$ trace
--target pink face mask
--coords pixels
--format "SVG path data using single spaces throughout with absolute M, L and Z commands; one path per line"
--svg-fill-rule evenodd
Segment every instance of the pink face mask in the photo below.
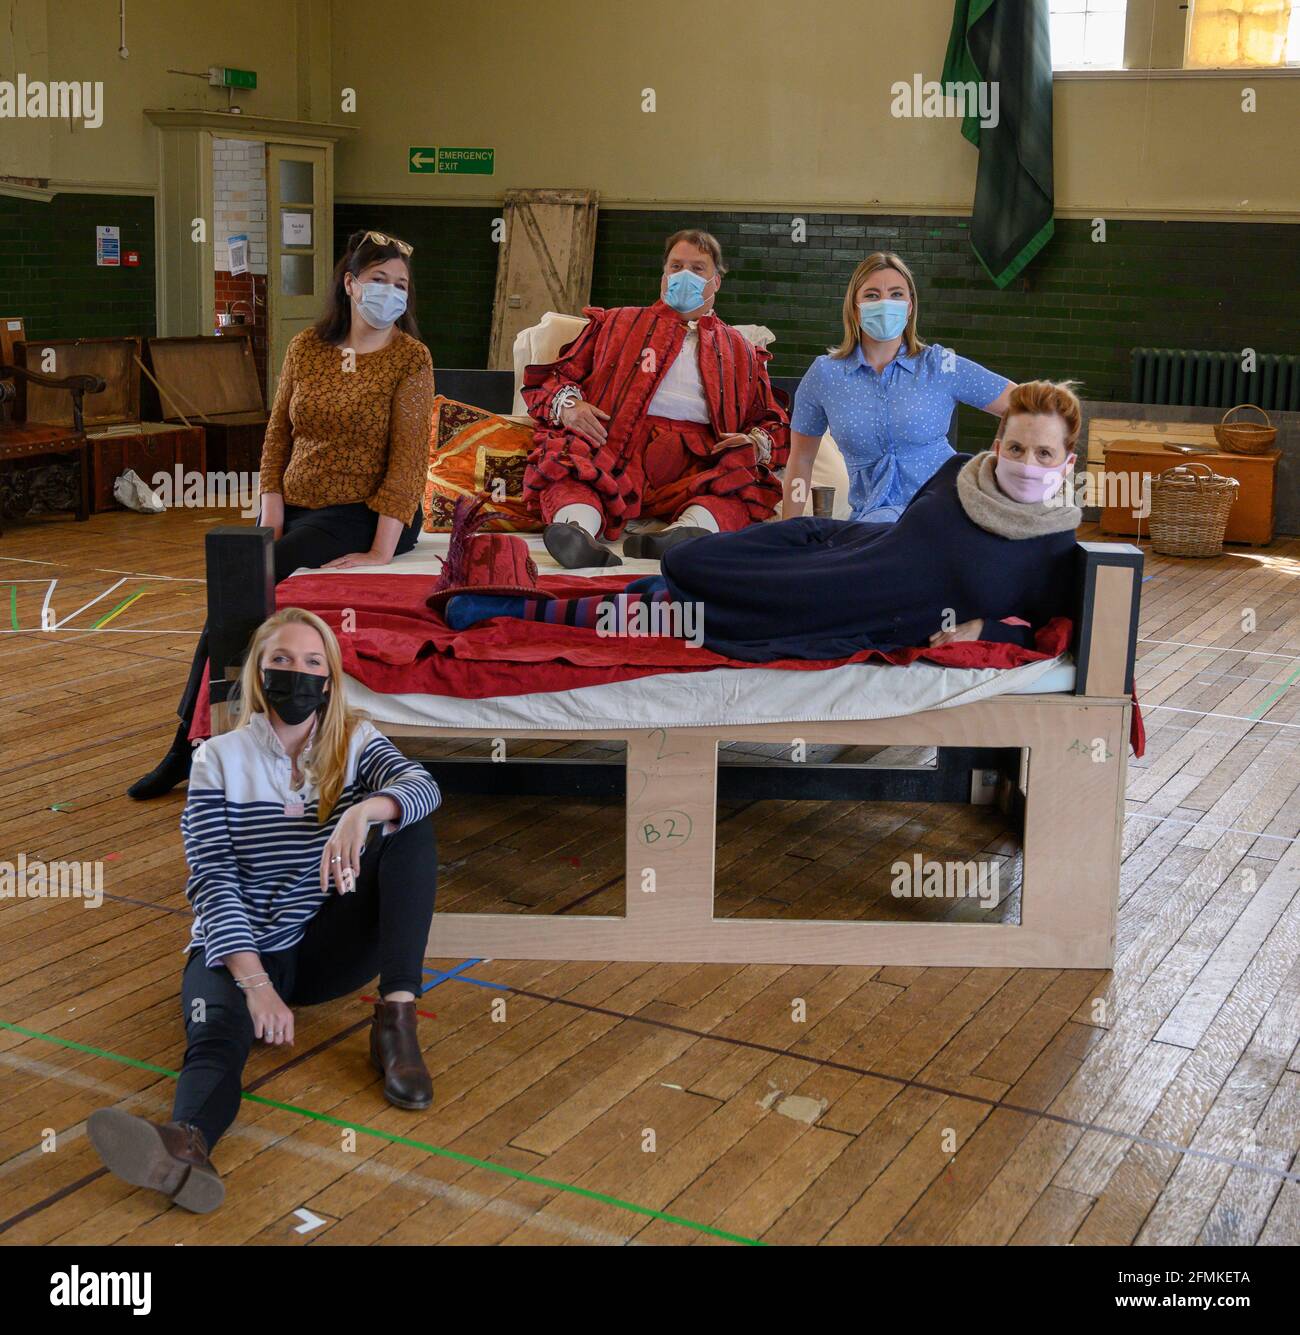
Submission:
M 1043 503 L 1054 497 L 1063 485 L 1066 471 L 1072 464 L 1074 456 L 1070 456 L 1063 465 L 1053 468 L 1017 461 L 1000 454 L 996 457 L 995 474 L 998 486 L 1009 496 L 1021 503 Z

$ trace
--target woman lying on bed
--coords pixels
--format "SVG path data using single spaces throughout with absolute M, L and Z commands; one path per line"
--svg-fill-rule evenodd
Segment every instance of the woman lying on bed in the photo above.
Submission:
M 497 615 L 599 628 L 631 618 L 649 625 L 693 624 L 691 617 L 655 615 L 653 603 L 702 604 L 703 645 L 730 658 L 760 662 L 789 658 L 837 660 L 867 648 L 881 650 L 975 639 L 1033 645 L 1033 630 L 1058 615 L 1068 615 L 1079 510 L 1057 494 L 1072 467 L 1081 418 L 1079 401 L 1068 384 L 1034 381 L 1013 387 L 992 451 L 950 459 L 916 494 L 896 523 L 884 525 L 803 517 L 695 539 L 665 553 L 661 574 L 633 582 L 623 593 L 547 601 L 466 594 L 449 600 L 445 618 L 456 630 Z M 633 609 L 637 601 L 650 604 L 639 619 Z

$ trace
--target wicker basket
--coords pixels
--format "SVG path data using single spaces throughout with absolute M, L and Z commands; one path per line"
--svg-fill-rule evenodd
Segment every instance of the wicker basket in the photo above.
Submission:
M 1214 428 L 1215 439 L 1224 450 L 1238 454 L 1255 455 L 1265 452 L 1273 445 L 1278 433 L 1264 410 L 1253 404 L 1243 404 L 1231 408 Z M 1228 417 L 1246 408 L 1253 409 L 1264 418 L 1263 424 L 1255 422 L 1229 422 Z
M 1229 511 L 1238 491 L 1239 481 L 1215 473 L 1205 463 L 1193 462 L 1164 471 L 1151 480 L 1150 532 L 1154 551 L 1173 556 L 1207 557 L 1221 554 Z

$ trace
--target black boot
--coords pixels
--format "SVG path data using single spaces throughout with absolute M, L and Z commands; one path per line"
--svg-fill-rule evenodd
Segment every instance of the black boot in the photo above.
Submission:
M 162 760 L 154 769 L 131 785 L 126 794 L 136 800 L 147 800 L 164 795 L 189 778 L 192 759 L 192 751 L 188 738 L 189 725 L 182 721 L 168 751 Z
M 626 537 L 623 544 L 623 554 L 634 559 L 661 559 L 666 551 L 683 542 L 707 535 L 711 531 L 701 527 L 689 526 L 671 526 L 658 532 L 635 534 Z
M 581 526 L 571 521 L 560 523 L 550 523 L 543 532 L 544 545 L 552 557 L 561 565 L 568 569 L 621 565 L 623 561 L 619 557 L 602 546 Z

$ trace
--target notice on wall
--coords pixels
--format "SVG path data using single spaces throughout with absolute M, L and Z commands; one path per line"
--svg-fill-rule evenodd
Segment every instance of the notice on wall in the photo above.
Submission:
M 248 272 L 249 240 L 247 234 L 229 235 L 227 240 L 229 256 L 229 266 L 228 271 L 233 275 L 242 274 Z
M 312 242 L 312 215 L 308 212 L 281 211 L 282 231 L 282 246 L 310 246 Z
M 102 267 L 107 266 L 116 267 L 121 265 L 120 227 L 116 226 L 96 226 L 96 265 Z

